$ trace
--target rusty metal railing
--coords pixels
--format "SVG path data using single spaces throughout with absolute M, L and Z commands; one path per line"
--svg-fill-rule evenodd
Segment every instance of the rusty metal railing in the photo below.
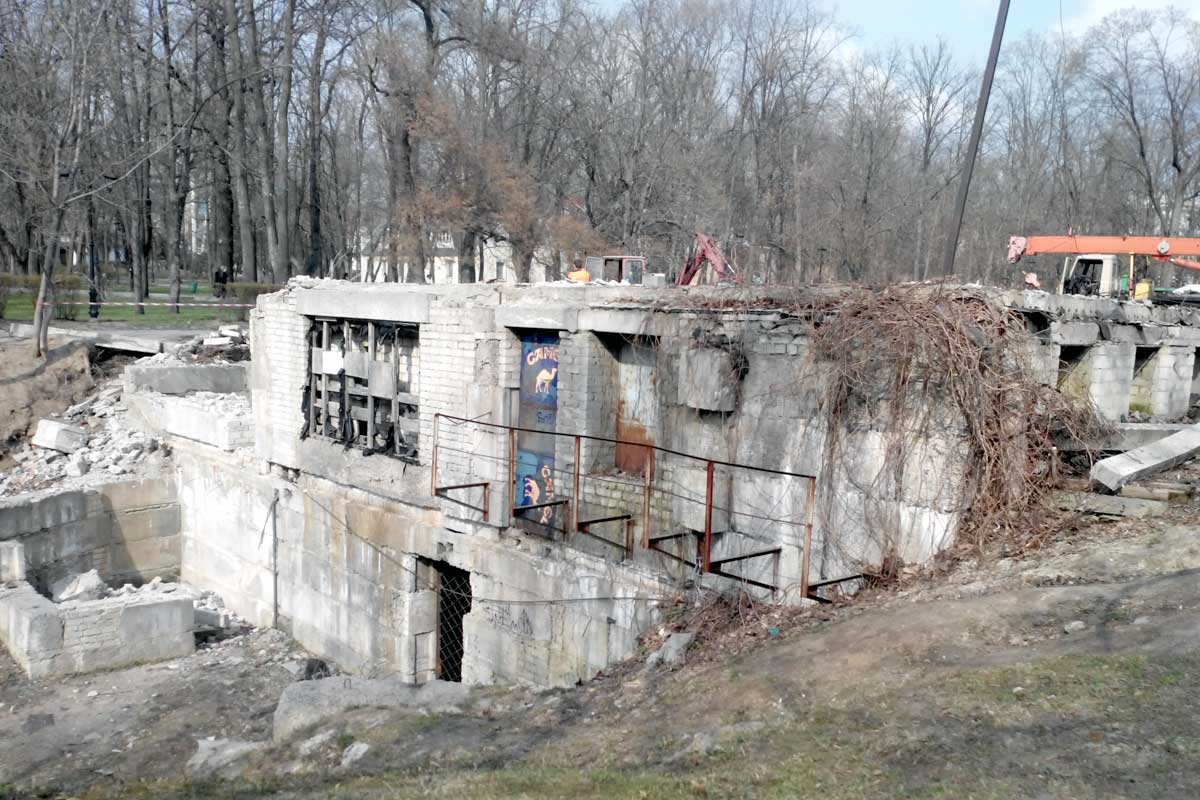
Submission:
M 476 420 L 438 413 L 433 416 L 433 435 L 431 465 L 431 493 L 435 496 L 480 512 L 486 522 L 492 522 L 490 496 L 492 481 L 480 481 L 443 486 L 438 484 L 440 451 L 443 447 L 440 432 L 442 419 L 457 425 L 468 424 L 507 433 L 506 463 L 510 498 L 515 496 L 517 465 L 517 434 L 521 432 L 573 439 L 574 451 L 571 480 L 571 497 L 526 505 L 508 504 L 508 522 L 522 512 L 553 507 L 562 508 L 564 541 L 575 535 L 584 535 L 621 549 L 628 558 L 634 553 L 634 510 L 581 520 L 581 446 L 584 441 L 643 448 L 645 455 L 643 471 L 641 547 L 661 554 L 702 571 L 775 592 L 780 589 L 779 562 L 783 546 L 771 547 L 731 556 L 713 558 L 714 522 L 714 472 L 719 467 L 797 479 L 805 482 L 805 517 L 803 521 L 772 520 L 804 529 L 799 581 L 801 596 L 821 600 L 810 592 L 810 572 L 816 490 L 816 477 L 808 474 L 706 458 L 650 444 L 582 434 L 539 430 Z M 688 531 L 651 535 L 655 469 L 659 454 L 670 456 L 705 465 L 704 528 L 702 532 Z M 774 560 L 771 584 L 726 570 L 727 565 L 769 556 Z M 667 542 L 684 539 L 690 535 L 698 537 L 695 561 L 660 546 Z M 598 535 L 591 527 L 622 522 L 623 542 Z M 479 506 L 446 495 L 450 492 L 482 488 L 483 500 Z M 720 509 L 730 514 L 739 513 L 726 509 Z

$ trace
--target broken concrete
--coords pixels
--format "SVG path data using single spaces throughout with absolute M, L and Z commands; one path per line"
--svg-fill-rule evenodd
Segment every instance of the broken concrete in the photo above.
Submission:
M 1103 516 L 1138 518 L 1144 518 L 1161 515 L 1166 512 L 1168 504 L 1160 501 L 1137 499 L 1081 492 L 1060 492 L 1055 495 L 1055 502 L 1061 509 Z
M 675 632 L 670 634 L 662 646 L 647 659 L 647 666 L 654 667 L 660 664 L 670 667 L 676 667 L 684 663 L 687 650 L 694 638 L 694 632 Z
M 82 428 L 53 420 L 41 419 L 38 424 L 32 443 L 36 446 L 64 453 L 73 453 L 87 446 L 89 437 L 87 432 Z
M 269 746 L 264 742 L 253 742 L 225 739 L 208 738 L 197 740 L 197 751 L 188 761 L 185 767 L 186 773 L 195 779 L 235 778 L 243 772 L 245 760 Z
M 146 391 L 169 395 L 185 395 L 193 392 L 228 393 L 240 393 L 248 390 L 247 365 L 243 363 L 231 364 L 176 364 L 157 362 L 132 364 L 126 368 L 124 374 L 126 389 L 129 393 Z
M 1091 469 L 1090 476 L 1093 482 L 1115 493 L 1127 483 L 1172 467 L 1191 459 L 1200 451 L 1200 425 L 1195 425 L 1149 445 L 1096 462 Z
M 95 569 L 82 574 L 70 575 L 54 583 L 51 587 L 51 599 L 57 603 L 75 601 L 97 600 L 108 594 L 108 588 Z
M 274 713 L 273 738 L 276 742 L 285 741 L 296 733 L 352 708 L 407 709 L 431 714 L 460 712 L 470 699 L 470 688 L 461 684 L 436 680 L 416 685 L 389 679 L 373 679 L 342 677 L 333 677 L 319 680 L 301 681 L 290 685 L 284 690 Z

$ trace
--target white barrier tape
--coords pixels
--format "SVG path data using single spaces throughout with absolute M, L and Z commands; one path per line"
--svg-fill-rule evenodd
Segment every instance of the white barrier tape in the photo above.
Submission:
M 34 303 L 38 306 L 71 305 L 126 306 L 135 306 L 198 307 L 243 308 L 255 308 L 255 304 L 202 303 L 196 302 L 163 303 L 157 302 L 109 302 L 105 301 L 91 302 L 84 300 L 74 300 L 57 302 L 51 301 Z

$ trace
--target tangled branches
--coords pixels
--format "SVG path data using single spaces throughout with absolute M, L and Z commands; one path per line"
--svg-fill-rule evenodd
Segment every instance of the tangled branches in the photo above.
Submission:
M 1039 542 L 1045 533 L 1048 490 L 1056 484 L 1062 466 L 1056 442 L 1066 439 L 1087 442 L 1103 425 L 1090 406 L 1072 400 L 1038 379 L 1035 338 L 1026 331 L 1022 317 L 970 289 L 908 285 L 876 292 L 856 289 L 831 302 L 813 337 L 814 355 L 827 378 L 821 412 L 827 430 L 825 464 L 839 464 L 857 455 L 847 443 L 854 431 L 873 430 L 882 442 L 881 469 L 872 471 L 873 484 L 861 493 L 872 501 L 895 504 L 911 499 L 913 475 L 928 467 L 930 441 L 955 442 L 953 463 L 962 467 L 953 477 L 956 511 L 963 511 L 956 542 L 978 553 L 1021 550 Z M 903 531 L 877 531 L 882 558 L 904 550 Z

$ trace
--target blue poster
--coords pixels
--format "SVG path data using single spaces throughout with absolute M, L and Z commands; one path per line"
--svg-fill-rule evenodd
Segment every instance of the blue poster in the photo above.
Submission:
M 556 430 L 557 410 L 557 383 L 559 352 L 559 340 L 557 334 L 531 333 L 522 335 L 522 357 L 517 426 L 524 429 L 517 434 L 516 485 L 514 489 L 514 506 L 538 505 L 561 499 L 556 491 L 555 460 L 555 436 L 536 432 L 541 431 L 552 432 Z M 558 505 L 521 512 L 523 517 L 548 527 L 558 527 Z

